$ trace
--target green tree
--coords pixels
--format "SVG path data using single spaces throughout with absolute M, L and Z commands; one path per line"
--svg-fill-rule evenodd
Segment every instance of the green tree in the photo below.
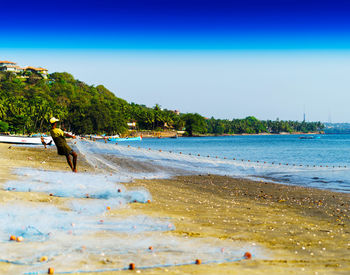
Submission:
M 195 133 L 203 134 L 207 132 L 207 126 L 204 117 L 196 113 L 189 113 L 182 116 L 183 121 L 184 119 L 186 131 L 187 132 L 189 136 L 193 136 L 194 132 Z
M 1 121 L 0 122 L 0 132 L 4 132 L 8 131 L 8 127 L 9 127 L 8 123 Z
M 78 134 L 105 133 L 112 134 L 117 133 L 121 134 L 127 131 L 127 122 L 135 121 L 139 130 L 162 129 L 166 127 L 181 130 L 185 129 L 190 136 L 196 133 L 230 134 L 235 133 L 255 133 L 270 132 L 274 133 L 299 131 L 301 132 L 318 131 L 324 128 L 323 124 L 318 122 L 277 121 L 261 121 L 252 116 L 241 119 L 231 119 L 233 120 L 211 118 L 206 120 L 198 114 L 187 114 L 177 115 L 172 111 L 163 109 L 157 104 L 152 108 L 146 106 L 128 102 L 116 96 L 102 85 L 92 86 L 75 79 L 70 73 L 54 73 L 49 75 L 47 80 L 39 79 L 33 79 L 26 82 L 9 72 L 0 72 L 0 120 L 8 124 L 8 130 L 13 132 L 28 133 L 40 131 L 47 131 L 49 127 L 48 122 L 49 118 L 53 116 L 60 118 L 63 127 Z M 28 76 L 35 77 L 34 72 Z

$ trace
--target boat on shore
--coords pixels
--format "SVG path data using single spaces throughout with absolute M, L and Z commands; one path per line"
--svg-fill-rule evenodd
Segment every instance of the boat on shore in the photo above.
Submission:
M 94 135 L 92 135 L 88 137 L 90 140 L 98 141 L 111 142 L 128 141 L 140 141 L 142 140 L 142 136 L 134 137 L 130 137 L 120 138 L 119 135 L 111 136 L 101 135 L 103 136 Z
M 0 143 L 18 144 L 29 145 L 42 145 L 41 137 L 35 137 L 21 136 L 1 135 L 0 136 Z M 44 137 L 44 140 L 47 145 L 52 145 L 54 144 L 52 138 L 50 137 Z
M 119 138 L 109 138 L 108 141 L 116 142 L 123 141 L 141 141 L 142 139 L 142 138 L 140 135 L 139 137 Z

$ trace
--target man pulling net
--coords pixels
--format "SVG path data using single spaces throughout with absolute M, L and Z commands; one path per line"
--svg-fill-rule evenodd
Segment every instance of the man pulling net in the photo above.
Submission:
M 77 153 L 73 150 L 71 148 L 67 143 L 65 137 L 65 136 L 75 138 L 75 136 L 69 134 L 63 131 L 59 128 L 57 128 L 57 122 L 60 120 L 58 119 L 54 117 L 53 116 L 50 120 L 51 126 L 50 134 L 54 141 L 57 148 L 57 151 L 59 155 L 65 155 L 67 160 L 68 165 L 69 165 L 73 172 L 77 172 L 76 166 L 77 162 Z M 70 157 L 71 155 L 73 158 L 73 164 Z

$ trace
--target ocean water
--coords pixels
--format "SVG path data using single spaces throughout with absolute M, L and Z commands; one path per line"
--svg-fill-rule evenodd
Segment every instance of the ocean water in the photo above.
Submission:
M 139 162 L 141 166 L 156 167 L 151 171 L 138 171 L 136 163 L 133 171 L 119 163 L 116 167 L 109 159 L 109 166 L 114 167 L 121 174 L 136 178 L 138 173 L 143 172 L 141 177 L 165 177 L 179 174 L 201 174 L 206 173 L 248 178 L 257 180 L 262 179 L 280 183 L 291 184 L 342 192 L 350 192 L 350 135 L 320 135 L 313 139 L 299 139 L 300 135 L 263 135 L 259 136 L 244 136 L 210 137 L 146 139 L 135 141 L 114 143 L 92 142 L 78 142 L 78 148 L 91 159 L 98 157 L 101 163 L 108 160 L 105 156 L 123 158 L 122 164 L 129 160 Z

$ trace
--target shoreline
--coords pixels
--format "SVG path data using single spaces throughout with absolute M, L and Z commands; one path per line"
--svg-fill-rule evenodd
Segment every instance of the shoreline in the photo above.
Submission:
M 258 245 L 264 247 L 270 256 L 265 259 L 255 259 L 243 262 L 167 268 L 167 273 L 174 274 L 182 273 L 195 274 L 235 274 L 239 273 L 259 274 L 266 273 L 279 274 L 283 272 L 296 273 L 317 274 L 348 274 L 350 270 L 350 194 L 329 191 L 297 186 L 212 175 L 198 175 L 194 176 L 179 176 L 169 179 L 143 180 L 139 179 L 128 183 L 122 183 L 127 187 L 145 187 L 151 194 L 154 201 L 150 204 L 132 204 L 126 211 L 130 214 L 144 214 L 156 217 L 169 217 L 174 223 L 176 230 L 168 233 L 193 238 L 209 237 Z M 0 164 L 0 183 L 16 177 L 13 173 L 13 169 L 24 167 L 69 171 L 64 157 L 58 156 L 54 147 L 45 150 L 41 147 L 30 148 L 0 144 L 0 153 L 2 157 Z M 25 201 L 50 201 L 55 205 L 59 205 L 70 198 L 49 198 L 45 194 L 17 193 L 1 191 L 1 203 L 19 200 Z M 94 170 L 80 158 L 78 165 L 78 172 L 89 172 Z M 162 274 L 166 271 L 162 268 L 142 271 L 147 274 Z M 0 264 L 0 271 L 5 271 L 9 264 Z
M 144 139 L 161 138 L 171 138 L 175 136 L 180 137 L 188 138 L 189 137 L 216 137 L 237 136 L 263 136 L 278 135 L 276 136 L 283 135 L 327 135 L 327 133 L 319 132 L 310 132 L 306 133 L 300 132 L 294 132 L 290 133 L 286 132 L 278 133 L 257 133 L 251 134 L 247 133 L 237 134 L 196 134 L 192 136 L 188 136 L 174 132 L 157 132 L 153 134 L 148 134 L 144 135 L 144 134 L 141 130 L 140 132 L 136 132 L 136 136 L 138 136 L 142 135 L 143 140 Z

